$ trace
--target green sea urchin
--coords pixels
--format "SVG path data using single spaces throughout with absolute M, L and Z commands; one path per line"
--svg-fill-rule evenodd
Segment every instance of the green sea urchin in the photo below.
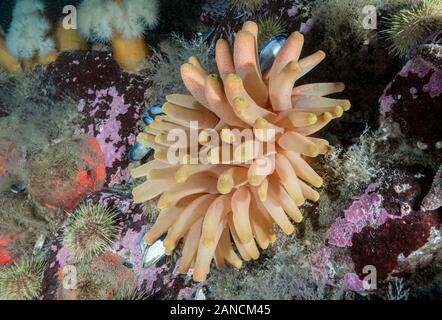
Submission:
M 109 208 L 104 204 L 86 204 L 79 207 L 73 214 L 72 220 L 66 225 L 63 239 L 65 244 L 73 253 L 75 257 L 80 260 L 98 255 L 106 250 L 112 243 L 112 239 L 117 230 L 117 226 L 116 222 L 118 214 L 113 210 Z
M 387 28 L 383 33 L 389 44 L 388 48 L 390 52 L 401 57 L 405 56 L 414 48 L 421 43 L 433 32 L 442 28 L 442 2 L 439 0 L 423 0 L 414 4 L 407 8 L 403 9 L 389 18 L 387 22 Z
M 29 300 L 37 298 L 40 293 L 41 287 L 41 279 L 44 269 L 44 264 L 41 260 L 27 259 L 23 259 L 11 266 L 3 267 L 0 271 L 0 297 L 5 299 L 16 300 Z
M 142 295 L 142 293 L 136 293 L 136 277 L 132 269 L 128 268 L 123 265 L 124 259 L 121 258 L 108 251 L 88 261 L 82 261 L 76 265 L 78 278 L 78 283 L 76 293 L 76 298 L 80 300 L 137 300 L 137 297 Z
M 230 5 L 237 11 L 254 11 L 260 8 L 264 2 L 263 0 L 230 0 Z
M 275 15 L 270 15 L 262 17 L 257 23 L 259 29 L 258 42 L 260 46 L 261 46 L 271 38 L 277 35 L 285 32 L 285 24 L 280 18 Z

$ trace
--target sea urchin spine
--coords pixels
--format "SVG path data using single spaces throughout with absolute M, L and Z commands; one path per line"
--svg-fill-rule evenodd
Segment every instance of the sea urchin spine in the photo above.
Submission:
M 442 29 L 442 1 L 438 0 L 423 0 L 415 3 L 408 8 L 403 9 L 398 13 L 393 15 L 388 19 L 387 26 L 384 34 L 390 44 L 389 46 L 390 52 L 401 57 L 406 56 L 413 49 L 424 41 L 426 37 L 430 36 L 432 32 Z
M 23 259 L 10 266 L 4 266 L 0 271 L 0 298 L 15 300 L 29 300 L 37 298 L 40 293 L 41 287 L 41 279 L 44 269 L 44 264 L 41 260 L 27 259 Z
M 112 244 L 112 240 L 117 230 L 117 213 L 104 204 L 84 204 L 75 210 L 65 228 L 63 236 L 63 240 L 66 247 L 71 250 L 75 258 L 81 260 L 85 258 L 89 258 L 97 255 L 103 252 Z

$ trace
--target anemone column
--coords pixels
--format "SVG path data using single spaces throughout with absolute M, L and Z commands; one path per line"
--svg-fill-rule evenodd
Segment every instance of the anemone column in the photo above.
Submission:
M 88 49 L 88 44 L 86 39 L 75 29 L 66 29 L 63 25 L 63 19 L 61 19 L 55 27 L 54 34 L 56 42 L 56 46 L 59 51 L 83 50 Z
M 129 1 L 121 0 L 84 0 L 81 4 L 78 11 L 80 32 L 92 42 L 98 42 L 111 43 L 115 60 L 117 61 L 121 68 L 129 72 L 139 72 L 149 56 L 149 52 L 143 36 L 147 27 L 151 28 L 155 26 L 157 22 L 158 12 L 158 4 L 156 0 L 133 0 Z
M 36 0 L 18 0 L 14 6 L 11 25 L 6 36 L 6 45 L 10 53 L 16 58 L 20 60 L 24 69 L 29 71 L 36 64 L 47 64 L 52 62 L 57 58 L 58 54 L 55 48 L 55 43 L 52 37 L 52 25 L 45 14 L 45 5 L 42 1 Z
M 13 73 L 14 73 L 18 72 L 21 68 L 20 61 L 9 52 L 5 45 L 5 41 L 4 37 L 0 32 L 0 69 L 2 68 L 8 72 Z

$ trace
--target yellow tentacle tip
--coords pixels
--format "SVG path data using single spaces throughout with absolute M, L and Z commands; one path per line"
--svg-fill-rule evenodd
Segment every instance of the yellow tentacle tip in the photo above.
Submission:
M 295 39 L 298 40 L 304 40 L 304 35 L 298 31 L 293 32 L 290 36 L 290 37 Z
M 207 158 L 208 163 L 213 165 L 218 164 L 219 164 L 219 151 L 213 149 L 209 151 Z
M 317 53 L 318 55 L 321 60 L 325 58 L 326 57 L 326 53 L 324 51 L 320 50 L 319 49 Z
M 257 186 L 261 185 L 261 184 L 263 181 L 263 177 L 256 175 L 252 175 L 249 179 L 249 183 L 253 186 Z
M 196 268 L 195 268 L 193 272 L 193 280 L 196 282 L 202 282 L 206 280 L 207 276 L 207 274 L 203 271 Z
M 235 84 L 237 85 L 242 83 L 242 79 L 241 78 L 238 74 L 234 73 L 229 73 L 226 77 L 225 79 L 226 83 Z
M 289 68 L 292 73 L 296 74 L 301 73 L 301 67 L 298 61 L 297 61 L 294 60 L 289 63 Z
M 258 118 L 255 123 L 255 127 L 258 129 L 267 129 L 269 127 L 269 123 L 266 119 L 262 118 Z
M 265 192 L 261 190 L 258 193 L 259 199 L 263 202 L 265 202 L 267 199 L 267 192 Z
M 320 153 L 320 149 L 315 145 L 310 145 L 308 148 L 309 156 L 314 157 L 318 156 Z
M 348 100 L 344 100 L 341 105 L 341 107 L 342 107 L 344 111 L 348 111 L 351 107 L 351 102 Z
M 243 110 L 247 108 L 248 107 L 248 103 L 246 99 L 243 97 L 235 97 L 233 101 L 233 106 L 238 109 L 241 110 Z
M 160 198 L 157 204 L 157 207 L 160 209 L 165 209 L 170 206 L 169 200 L 168 200 L 164 198 Z
M 219 192 L 222 194 L 228 194 L 232 190 L 233 186 L 231 183 L 231 182 L 219 179 L 217 186 L 218 193 Z
M 209 238 L 206 238 L 202 240 L 202 242 L 205 247 L 209 247 L 214 245 L 214 240 Z
M 188 177 L 186 173 L 182 172 L 177 172 L 175 176 L 175 181 L 178 183 L 182 183 L 186 181 Z
M 307 119 L 307 123 L 311 125 L 316 123 L 318 120 L 317 116 L 314 114 L 312 113 L 308 115 L 306 121 Z
M 286 234 L 289 235 L 294 234 L 292 233 L 296 230 L 295 229 L 293 225 L 290 225 L 285 231 Z
M 342 117 L 343 113 L 344 113 L 344 109 L 340 106 L 336 106 L 333 110 L 333 114 L 334 118 L 337 118 Z
M 340 92 L 345 90 L 345 84 L 343 82 L 339 82 L 335 84 L 336 90 L 338 90 Z M 348 101 L 347 99 L 346 101 Z
M 243 25 L 243 29 L 245 29 L 249 26 L 251 26 L 255 28 L 257 28 L 258 27 L 256 23 L 253 21 L 246 21 Z
M 163 244 L 164 248 L 165 246 L 166 252 L 169 251 L 169 252 L 173 251 L 176 247 L 176 240 L 173 238 L 168 236 L 164 239 Z
M 330 112 L 326 112 L 322 114 L 322 117 L 323 121 L 327 122 L 331 120 L 332 118 L 333 120 L 333 116 Z
M 180 69 L 182 73 L 183 72 L 187 72 L 194 69 L 194 66 L 192 64 L 188 63 L 183 63 L 185 64 L 182 64 Z
M 183 275 L 188 273 L 188 268 L 185 266 L 180 266 L 179 269 L 179 273 Z
M 235 136 L 230 129 L 222 129 L 221 132 L 221 138 L 223 142 L 231 144 L 231 143 L 235 142 Z
M 145 234 L 144 239 L 143 238 L 145 244 L 152 245 L 154 243 L 155 235 L 150 230 Z

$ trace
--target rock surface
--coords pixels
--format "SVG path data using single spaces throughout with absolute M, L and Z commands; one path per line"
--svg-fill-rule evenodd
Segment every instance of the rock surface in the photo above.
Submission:
M 421 56 L 416 56 L 407 62 L 403 68 L 389 84 L 384 91 L 379 101 L 380 105 L 381 125 L 391 137 L 405 137 L 415 146 L 423 150 L 426 150 L 441 157 L 442 155 L 442 127 L 439 122 L 442 117 L 442 70 L 429 61 L 424 60 Z
M 134 291 L 149 299 L 170 299 L 185 298 L 194 293 L 195 289 L 189 284 L 191 277 L 179 275 L 176 268 L 177 262 L 172 257 L 165 257 L 159 260 L 155 264 L 145 268 L 143 266 L 143 250 L 141 245 L 144 234 L 149 224 L 144 205 L 135 204 L 129 195 L 118 193 L 108 190 L 104 190 L 93 193 L 83 201 L 91 203 L 104 203 L 119 212 L 119 230 L 115 238 L 113 246 L 109 248 L 108 255 L 114 255 L 123 261 L 117 265 L 123 265 L 135 275 Z M 61 228 L 54 237 L 50 249 L 48 266 L 44 274 L 42 299 L 57 299 L 76 298 L 76 293 L 67 294 L 63 287 L 63 270 L 69 265 L 74 265 L 78 262 L 72 261 L 71 252 L 63 244 L 63 231 Z
M 106 185 L 111 186 L 125 181 L 129 178 L 127 154 L 131 145 L 135 142 L 135 138 L 141 127 L 141 118 L 145 108 L 144 93 L 148 85 L 140 75 L 126 73 L 121 70 L 114 60 L 111 53 L 98 51 L 63 52 L 55 62 L 48 66 L 46 70 L 47 80 L 55 85 L 55 92 L 51 93 L 56 97 L 71 96 L 78 104 L 78 111 L 83 116 L 81 122 L 76 131 L 77 134 L 88 134 L 96 138 L 104 154 L 106 167 Z
M 29 191 L 33 198 L 42 206 L 48 209 L 60 210 L 69 213 L 88 195 L 92 192 L 99 190 L 104 186 L 106 174 L 105 169 L 104 156 L 96 139 L 94 138 L 79 138 L 69 141 L 64 141 L 49 147 L 47 150 L 33 158 L 29 163 Z
M 340 286 L 358 292 L 364 291 L 363 281 L 367 274 L 367 267 L 373 266 L 376 271 L 377 286 L 393 276 L 402 276 L 419 268 L 427 266 L 442 247 L 442 212 L 436 210 L 420 211 L 420 205 L 431 184 L 432 174 L 429 170 L 417 166 L 405 169 L 401 177 L 387 185 L 373 184 L 344 211 L 344 215 L 336 220 L 327 231 L 325 246 L 318 248 L 311 257 L 312 272 L 318 279 L 331 285 Z

